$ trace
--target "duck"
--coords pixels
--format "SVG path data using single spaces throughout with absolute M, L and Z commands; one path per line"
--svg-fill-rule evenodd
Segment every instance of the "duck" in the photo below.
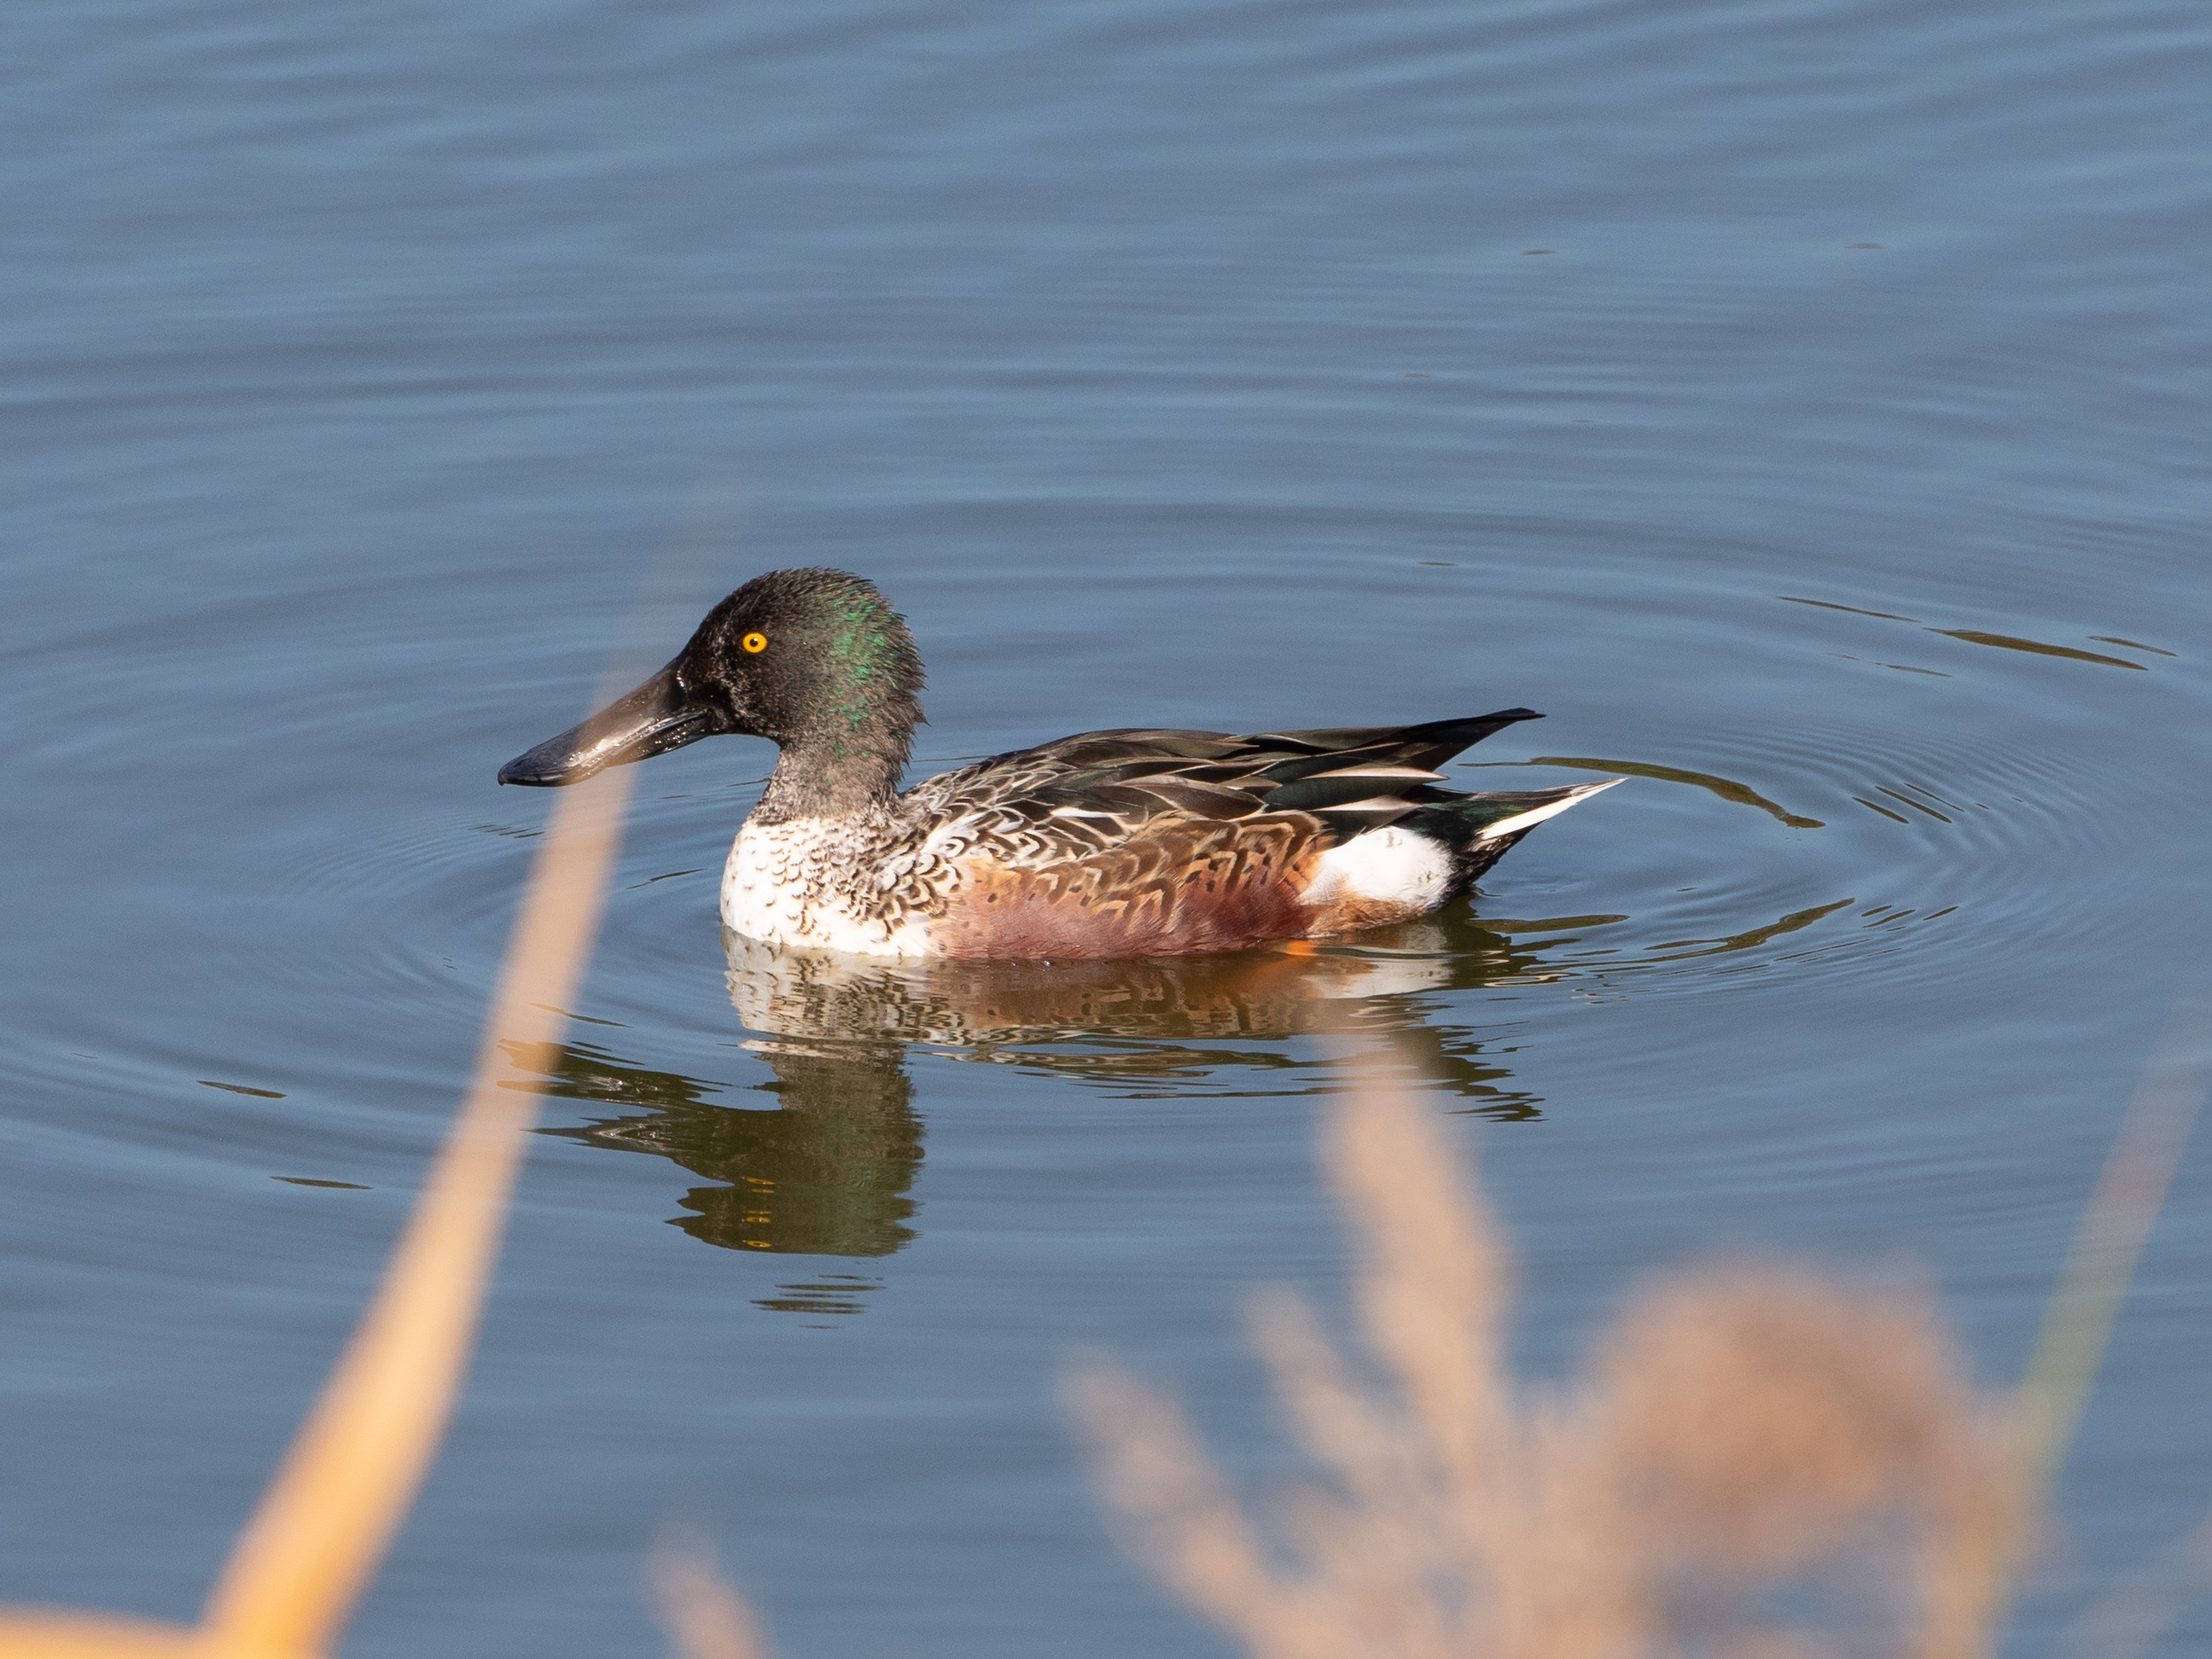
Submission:
M 772 948 L 802 947 L 869 957 L 1118 958 L 1290 947 L 1413 920 L 1460 897 L 1530 830 L 1621 779 L 1548 788 L 1469 793 L 1445 790 L 1440 767 L 1487 736 L 1541 715 L 1526 707 L 1404 726 L 1239 733 L 1133 727 L 1087 732 L 982 759 L 899 789 L 921 712 L 922 664 L 907 623 L 870 580 L 837 569 L 773 570 L 742 585 L 710 610 L 681 653 L 641 685 L 500 769 L 500 784 L 559 787 L 718 735 L 765 738 L 781 750 L 767 787 L 736 834 L 720 882 L 720 915 L 729 931 Z

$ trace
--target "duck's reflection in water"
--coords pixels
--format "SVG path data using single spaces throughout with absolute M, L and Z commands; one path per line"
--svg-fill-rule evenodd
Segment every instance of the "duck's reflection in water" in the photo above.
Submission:
M 849 1257 L 888 1256 L 915 1236 L 906 1223 L 916 1206 L 907 1193 L 922 1157 L 922 1125 L 909 1107 L 912 1088 L 896 1042 L 836 1042 L 817 1048 L 777 1042 L 758 1045 L 775 1073 L 775 1081 L 755 1086 L 779 1097 L 781 1109 L 742 1109 L 706 1098 L 722 1086 L 679 1074 L 632 1066 L 593 1045 L 569 1043 L 530 1064 L 549 1079 L 538 1086 L 547 1094 L 643 1109 L 575 1127 L 549 1127 L 541 1133 L 614 1149 L 661 1155 L 718 1184 L 691 1188 L 678 1203 L 689 1213 L 671 1219 L 690 1236 L 722 1248 Z
M 826 1054 L 826 1042 L 912 1045 L 959 1059 L 1133 1085 L 1126 1094 L 1246 1096 L 1323 1092 L 1334 1087 L 1330 1062 L 1283 1048 L 1279 1040 L 1317 1031 L 1403 1030 L 1436 1066 L 1424 1075 L 1499 1115 L 1534 1115 L 1532 1097 L 1494 1086 L 1510 1073 L 1480 1063 L 1467 1033 L 1427 1028 L 1419 993 L 1484 982 L 1463 951 L 1449 951 L 1437 929 L 1419 924 L 1363 935 L 1359 948 L 1299 946 L 1291 951 L 1109 960 L 979 962 L 890 962 L 775 949 L 725 933 L 732 1000 L 745 1026 L 775 1036 L 750 1045 L 772 1060 L 794 1046 Z M 1492 970 L 1515 971 L 1534 959 L 1501 950 Z
M 1427 1087 L 1458 1093 L 1463 1109 L 1504 1118 L 1537 1116 L 1535 1098 L 1516 1090 L 1469 1030 L 1427 1024 L 1434 1004 L 1420 994 L 1478 985 L 1528 969 L 1534 960 L 1491 935 L 1486 953 L 1420 923 L 1363 939 L 1360 947 L 1133 960 L 988 963 L 886 962 L 770 948 L 726 933 L 731 1000 L 775 1080 L 754 1086 L 776 1097 L 775 1109 L 744 1109 L 713 1098 L 724 1085 L 640 1066 L 590 1043 L 513 1057 L 544 1080 L 526 1085 L 560 1097 L 621 1106 L 621 1115 L 542 1132 L 596 1146 L 661 1155 L 715 1183 L 688 1191 L 672 1223 L 702 1241 L 729 1249 L 855 1258 L 889 1256 L 914 1237 L 912 1185 L 923 1158 L 923 1125 L 913 1109 L 908 1052 L 1014 1066 L 1044 1078 L 1079 1079 L 1127 1098 L 1318 1094 L 1346 1087 L 1345 1065 L 1281 1040 L 1314 1032 L 1392 1031 L 1399 1036 L 1374 1063 L 1419 1069 Z M 812 1312 L 854 1311 L 867 1281 L 824 1274 L 768 1305 Z

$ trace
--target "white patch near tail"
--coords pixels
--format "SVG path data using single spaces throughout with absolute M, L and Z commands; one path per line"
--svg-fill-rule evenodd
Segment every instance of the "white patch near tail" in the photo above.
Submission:
M 1362 833 L 1322 855 L 1313 880 L 1300 896 L 1300 902 L 1316 906 L 1353 898 L 1405 904 L 1419 911 L 1440 904 L 1451 882 L 1452 861 L 1449 849 L 1431 837 L 1390 825 Z
M 1477 837 L 1477 841 L 1488 841 L 1519 832 L 1560 813 L 1585 799 L 1626 780 L 1615 778 L 1593 784 L 1576 787 L 1559 799 L 1487 826 Z

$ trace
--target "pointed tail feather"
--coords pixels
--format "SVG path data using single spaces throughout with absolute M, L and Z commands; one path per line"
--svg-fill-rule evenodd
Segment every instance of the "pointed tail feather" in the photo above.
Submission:
M 1448 847 L 1453 858 L 1452 897 L 1461 896 L 1533 827 L 1624 780 L 1616 778 L 1592 783 L 1531 791 L 1486 792 L 1425 807 L 1398 820 L 1403 827 L 1431 836 Z
M 1480 805 L 1504 809 L 1500 816 L 1486 817 L 1476 833 L 1476 842 L 1490 842 L 1523 833 L 1535 824 L 1566 811 L 1582 800 L 1626 780 L 1613 778 L 1594 783 L 1531 792 L 1501 792 L 1469 798 L 1469 806 Z

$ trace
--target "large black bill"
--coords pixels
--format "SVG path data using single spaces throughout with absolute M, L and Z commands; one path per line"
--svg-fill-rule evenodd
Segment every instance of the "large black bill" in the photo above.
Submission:
M 734 729 L 719 712 L 689 701 L 672 665 L 584 722 L 539 744 L 501 768 L 499 783 L 552 787 L 578 783 L 611 766 L 626 764 L 672 750 L 700 738 Z

